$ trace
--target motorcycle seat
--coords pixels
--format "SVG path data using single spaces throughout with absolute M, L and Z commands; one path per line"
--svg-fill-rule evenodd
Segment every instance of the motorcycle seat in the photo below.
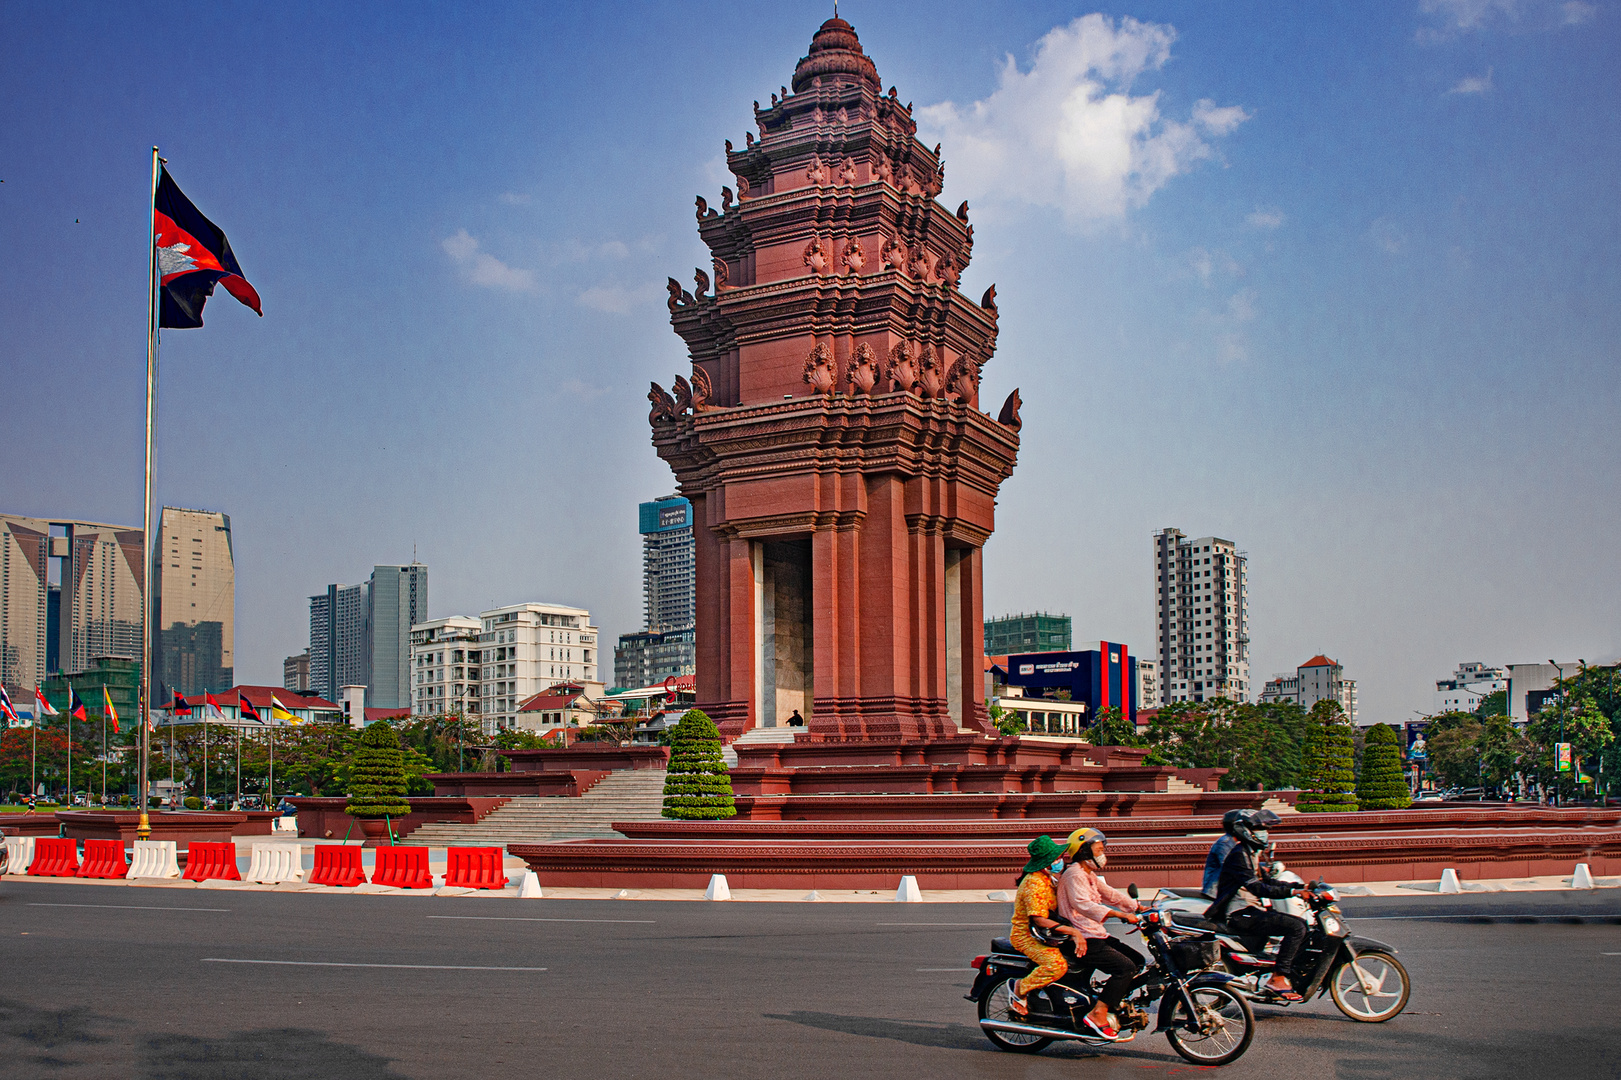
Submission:
M 992 951 L 998 953 L 1019 954 L 1019 950 L 1012 943 L 1010 937 L 998 937 L 993 939 L 991 945 Z
M 1215 899 L 1198 888 L 1178 887 L 1160 887 L 1159 892 L 1184 899 L 1197 899 L 1212 900 Z
M 1178 914 L 1172 914 L 1172 921 L 1176 927 L 1193 930 L 1198 930 L 1210 933 L 1228 933 L 1229 929 L 1225 924 L 1216 922 L 1200 917 Z

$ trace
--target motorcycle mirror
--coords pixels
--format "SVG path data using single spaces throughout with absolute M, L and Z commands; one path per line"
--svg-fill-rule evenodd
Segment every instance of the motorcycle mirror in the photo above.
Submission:
M 1134 900 L 1139 899 L 1139 891 L 1135 882 L 1133 882 L 1128 885 L 1127 894 Z

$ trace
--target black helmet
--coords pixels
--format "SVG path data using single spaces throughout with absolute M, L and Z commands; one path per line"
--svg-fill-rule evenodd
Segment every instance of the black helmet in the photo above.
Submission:
M 1244 846 L 1255 851 L 1263 850 L 1267 844 L 1267 837 L 1258 834 L 1264 832 L 1281 821 L 1277 814 L 1268 809 L 1244 809 L 1230 812 L 1224 816 L 1224 825 L 1229 833 Z

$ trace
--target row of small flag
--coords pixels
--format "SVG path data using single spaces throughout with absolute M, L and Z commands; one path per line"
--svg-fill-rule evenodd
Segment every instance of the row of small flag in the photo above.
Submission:
M 0 714 L 8 727 L 20 724 L 20 719 L 4 686 L 0 684 Z M 303 722 L 282 704 L 272 692 L 270 710 L 272 720 L 286 721 L 296 725 Z M 237 705 L 240 717 L 260 723 L 265 723 L 260 711 L 239 692 Z M 87 709 L 75 690 L 70 686 L 69 715 L 81 721 L 87 720 Z M 209 716 L 219 720 L 225 719 L 220 703 L 212 693 L 205 692 L 203 708 Z M 39 688 L 35 689 L 35 697 L 39 715 L 49 717 L 60 716 L 60 711 L 50 705 Z M 176 716 L 192 716 L 192 707 L 179 691 L 175 691 L 171 711 Z M 116 735 L 120 730 L 119 719 L 107 689 L 103 687 L 106 714 Z M 148 730 L 156 730 L 156 725 L 148 716 Z

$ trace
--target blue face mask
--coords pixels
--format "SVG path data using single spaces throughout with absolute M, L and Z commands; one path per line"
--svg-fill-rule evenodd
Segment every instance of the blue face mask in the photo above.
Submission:
M 1049 870 L 1052 874 L 1059 875 L 1064 871 L 1065 865 L 1063 859 L 1058 859 L 1050 865 Z

